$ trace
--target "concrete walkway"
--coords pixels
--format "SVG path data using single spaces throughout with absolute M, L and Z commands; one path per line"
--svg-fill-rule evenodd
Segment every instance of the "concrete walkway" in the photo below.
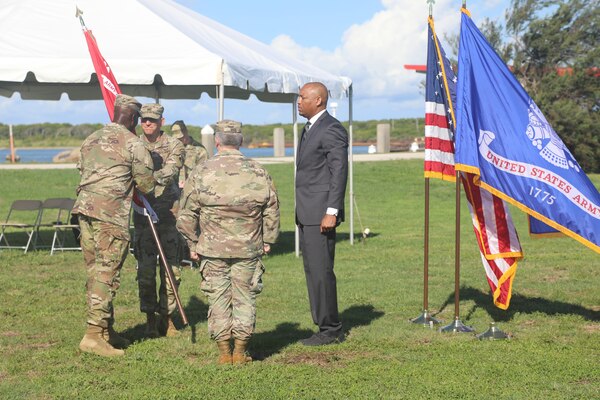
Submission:
M 375 154 L 357 154 L 353 155 L 354 162 L 377 161 L 402 160 L 409 159 L 424 159 L 424 152 L 393 152 L 395 153 Z M 44 170 L 51 169 L 75 169 L 77 164 L 71 163 L 18 163 L 14 164 L 4 163 L 0 163 L 0 169 L 8 170 L 25 169 L 40 169 Z M 268 164 L 289 163 L 293 162 L 293 157 L 257 157 L 259 158 L 253 158 L 262 164 Z

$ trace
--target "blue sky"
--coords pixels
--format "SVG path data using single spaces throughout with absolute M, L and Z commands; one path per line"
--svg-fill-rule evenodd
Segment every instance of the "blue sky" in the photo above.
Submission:
M 423 76 L 403 68 L 405 64 L 425 64 L 428 5 L 426 0 L 304 0 L 300 2 L 269 0 L 175 0 L 180 4 L 269 45 L 288 55 L 319 66 L 333 73 L 350 77 L 354 83 L 353 120 L 412 118 L 424 116 L 423 94 L 419 87 Z M 0 97 L 0 122 L 18 124 L 45 122 L 90 123 L 105 123 L 107 118 L 106 110 L 102 101 L 70 101 L 64 97 L 58 102 L 23 101 L 16 95 L 11 98 Z M 225 100 L 225 117 L 251 124 L 291 122 L 292 106 L 262 103 L 255 99 L 248 101 Z M 217 118 L 215 100 L 204 96 L 199 100 L 178 100 L 164 101 L 167 124 L 179 118 L 194 126 L 214 122 Z M 458 32 L 461 0 L 435 0 L 434 13 L 438 35 Z M 501 19 L 510 0 L 481 0 L 466 2 L 476 24 L 484 18 Z M 333 100 L 338 103 L 337 116 L 344 121 L 348 118 L 348 99 Z M 153 100 L 141 98 L 145 103 Z

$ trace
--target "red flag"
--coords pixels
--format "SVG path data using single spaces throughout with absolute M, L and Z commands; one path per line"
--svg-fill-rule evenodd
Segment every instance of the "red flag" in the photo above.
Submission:
M 116 96 L 121 93 L 118 83 L 110 67 L 102 55 L 99 49 L 96 41 L 91 31 L 87 29 L 81 16 L 81 12 L 78 8 L 76 17 L 79 17 L 90 54 L 99 81 L 100 87 L 111 122 L 114 116 L 114 107 Z M 154 223 L 159 221 L 156 213 L 152 208 L 147 200 L 142 194 L 135 189 L 133 199 L 133 207 L 135 211 L 143 215 L 150 215 Z
M 512 292 L 512 284 L 516 271 L 518 259 L 522 258 L 520 243 L 507 205 L 504 201 L 476 185 L 473 180 L 478 177 L 469 173 L 461 172 L 461 178 L 467 199 L 475 233 L 488 283 L 493 294 L 494 305 L 502 309 L 508 309 Z M 455 123 L 454 106 L 456 102 L 456 77 L 435 33 L 432 17 L 429 21 L 429 37 L 426 88 L 426 139 L 425 176 L 455 181 L 454 139 Z
M 83 24 L 82 28 L 86 39 L 87 44 L 98 79 L 107 110 L 112 122 L 114 111 L 114 106 L 116 95 L 121 93 L 120 89 L 110 67 L 100 52 L 96 41 L 91 31 L 89 30 Z

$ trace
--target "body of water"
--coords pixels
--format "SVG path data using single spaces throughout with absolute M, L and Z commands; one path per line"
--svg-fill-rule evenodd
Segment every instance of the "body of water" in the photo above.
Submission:
M 27 163 L 51 163 L 54 156 L 68 149 L 60 148 L 31 149 L 25 148 L 20 148 L 16 150 L 16 154 L 20 157 L 20 162 Z M 274 152 L 273 148 L 241 148 L 241 152 L 248 157 L 272 157 Z M 0 149 L 0 163 L 7 163 L 7 156 L 10 157 L 10 149 Z M 354 146 L 352 151 L 356 154 L 367 154 L 369 146 Z M 285 156 L 293 156 L 293 148 L 285 148 Z

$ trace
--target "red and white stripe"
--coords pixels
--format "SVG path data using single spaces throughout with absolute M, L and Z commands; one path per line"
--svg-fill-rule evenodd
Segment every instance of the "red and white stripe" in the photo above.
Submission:
M 473 226 L 480 250 L 482 261 L 488 282 L 493 293 L 494 304 L 498 307 L 504 309 L 508 308 L 512 292 L 512 284 L 517 265 L 517 260 L 523 257 L 519 239 L 507 205 L 504 201 L 478 186 L 474 183 L 475 175 L 467 173 L 460 173 L 467 197 L 469 209 L 472 217 Z
M 425 166 L 424 164 L 425 177 L 432 178 L 436 178 L 449 181 L 455 181 L 454 156 L 454 144 L 451 138 L 451 133 L 448 126 L 448 116 L 444 104 L 432 102 L 426 102 L 425 127 Z

